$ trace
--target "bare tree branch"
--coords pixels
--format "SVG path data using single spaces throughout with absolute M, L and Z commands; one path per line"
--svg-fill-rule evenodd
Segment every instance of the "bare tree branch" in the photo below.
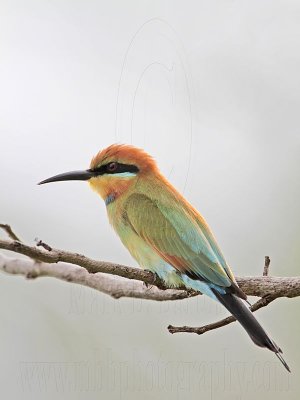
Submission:
M 60 262 L 64 262 L 82 267 L 87 270 L 90 274 L 94 274 L 98 272 L 115 275 L 129 279 L 141 281 L 148 285 L 153 285 L 163 290 L 170 289 L 154 274 L 150 271 L 140 269 L 126 266 L 119 264 L 108 262 L 94 260 L 83 255 L 70 252 L 51 248 L 51 251 L 45 251 L 33 246 L 30 246 L 20 242 L 0 239 L 0 248 L 22 254 L 39 261 L 50 264 L 55 264 Z M 241 278 L 237 277 L 237 281 L 242 290 L 248 295 L 262 297 L 270 294 L 279 297 L 295 297 L 300 295 L 300 277 L 245 277 Z M 184 287 L 179 289 L 185 290 L 188 293 L 186 297 L 191 297 L 189 296 L 195 292 Z
M 123 297 L 129 297 L 147 299 L 159 301 L 174 300 L 178 300 L 197 295 L 197 292 L 192 293 L 185 290 L 170 289 L 162 290 L 155 286 L 147 287 L 143 282 L 139 281 L 130 280 L 123 278 L 102 273 L 91 274 L 84 268 L 71 264 L 60 262 L 56 264 L 40 263 L 36 263 L 34 260 L 22 258 L 14 258 L 8 257 L 0 253 L 0 270 L 13 275 L 22 275 L 29 279 L 34 279 L 40 277 L 50 277 L 59 279 L 67 282 L 79 284 L 89 287 L 109 295 L 116 299 Z
M 0 252 L 0 270 L 10 274 L 22 275 L 30 279 L 47 276 L 60 279 L 65 281 L 84 285 L 110 295 L 114 298 L 129 297 L 156 300 L 156 301 L 177 300 L 202 294 L 184 287 L 175 289 L 167 286 L 157 275 L 149 271 L 108 262 L 94 260 L 83 255 L 53 248 L 39 239 L 35 247 L 21 243 L 9 225 L 0 224 L 0 228 L 4 229 L 12 240 L 0 239 L 0 248 L 30 257 L 29 259 L 8 257 Z M 238 285 L 248 295 L 262 297 L 250 307 L 254 311 L 266 306 L 279 297 L 295 297 L 300 296 L 300 277 L 272 277 L 268 276 L 270 260 L 266 255 L 263 276 L 259 277 L 250 277 L 236 278 Z M 176 327 L 171 325 L 167 328 L 172 333 L 186 332 L 200 334 L 226 325 L 236 320 L 231 316 L 217 322 L 201 327 Z
M 123 277 L 128 279 L 132 279 L 142 281 L 150 285 L 154 285 L 162 289 L 166 289 L 167 287 L 161 279 L 150 271 L 140 269 L 109 262 L 97 261 L 80 254 L 51 248 L 51 251 L 45 251 L 36 247 L 27 245 L 18 241 L 4 240 L 0 238 L 0 248 L 24 255 L 41 262 L 50 263 L 66 262 L 80 266 L 86 269 L 89 273 L 93 274 L 99 272 L 111 274 Z

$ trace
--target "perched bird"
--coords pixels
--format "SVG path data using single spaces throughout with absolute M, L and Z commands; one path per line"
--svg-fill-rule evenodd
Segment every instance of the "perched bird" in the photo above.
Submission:
M 109 220 L 122 242 L 141 267 L 154 272 L 170 286 L 175 287 L 183 285 L 201 292 L 218 301 L 240 322 L 256 345 L 267 348 L 275 353 L 286 369 L 291 371 L 281 355 L 282 351 L 263 329 L 245 303 L 247 296 L 239 287 L 208 225 L 200 214 L 168 181 L 160 172 L 153 158 L 143 150 L 129 145 L 114 144 L 100 152 L 91 160 L 90 169 L 65 173 L 43 180 L 40 184 L 59 181 L 76 180 L 88 181 L 92 189 L 96 191 L 105 202 Z

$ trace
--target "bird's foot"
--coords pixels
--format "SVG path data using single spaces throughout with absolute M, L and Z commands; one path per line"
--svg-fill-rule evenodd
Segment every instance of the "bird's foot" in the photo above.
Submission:
M 150 272 L 153 276 L 153 281 L 149 283 L 150 282 L 144 282 L 144 284 L 147 288 L 151 288 L 152 286 L 156 284 L 156 282 L 161 280 L 158 274 L 157 273 L 152 271 L 148 269 L 145 269 L 146 272 Z

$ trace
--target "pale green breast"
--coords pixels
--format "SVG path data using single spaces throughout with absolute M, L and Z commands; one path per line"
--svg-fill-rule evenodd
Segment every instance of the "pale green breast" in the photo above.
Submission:
M 174 287 L 183 285 L 181 277 L 172 266 L 167 263 L 136 233 L 124 214 L 123 203 L 117 200 L 107 206 L 107 210 L 109 221 L 120 238 L 124 246 L 127 248 L 131 255 L 137 262 L 141 268 L 149 270 L 157 274 L 169 285 Z
M 150 269 L 153 265 L 153 267 L 159 262 L 160 258 L 146 242 L 136 234 L 132 227 L 128 221 L 124 212 L 126 211 L 122 208 L 123 203 L 118 199 L 112 203 L 107 206 L 107 211 L 109 220 L 112 226 L 120 238 L 123 244 L 129 251 L 132 256 L 138 263 L 141 267 Z

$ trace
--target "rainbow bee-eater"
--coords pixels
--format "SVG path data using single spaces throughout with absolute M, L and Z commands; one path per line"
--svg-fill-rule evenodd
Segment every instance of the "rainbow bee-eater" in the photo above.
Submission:
M 281 355 L 282 351 L 268 335 L 250 311 L 246 302 L 247 296 L 239 287 L 232 272 L 223 255 L 208 225 L 201 215 L 168 181 L 160 172 L 154 159 L 144 151 L 130 145 L 114 144 L 99 152 L 92 160 L 89 169 L 60 174 L 40 182 L 40 184 L 59 181 L 76 180 L 87 181 L 93 190 L 97 192 L 105 202 L 109 220 L 124 245 L 141 267 L 155 273 L 170 287 L 186 286 L 207 295 L 222 304 L 240 322 L 256 345 L 267 348 L 274 352 L 288 371 L 291 371 Z

